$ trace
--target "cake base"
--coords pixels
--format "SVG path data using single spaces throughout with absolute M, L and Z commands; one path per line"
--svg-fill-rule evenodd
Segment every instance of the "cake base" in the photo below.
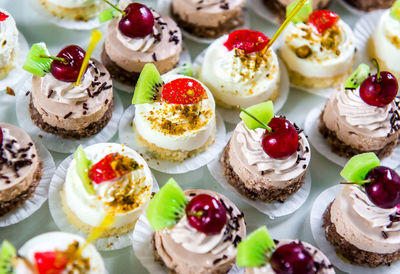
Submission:
M 80 21 L 87 21 L 97 16 L 99 13 L 107 8 L 106 4 L 101 2 L 101 0 L 99 4 L 93 4 L 88 6 L 72 7 L 65 7 L 57 5 L 45 0 L 39 0 L 41 5 L 53 15 L 57 17 L 62 18 L 70 19 Z

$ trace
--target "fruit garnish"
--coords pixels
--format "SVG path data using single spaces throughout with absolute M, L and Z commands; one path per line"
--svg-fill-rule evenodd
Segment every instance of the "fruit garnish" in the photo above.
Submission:
M 399 21 L 400 21 L 400 0 L 397 0 L 393 5 L 390 10 L 390 13 L 391 17 Z
M 76 163 L 76 170 L 78 175 L 82 182 L 85 189 L 88 193 L 88 194 L 93 195 L 96 193 L 94 189 L 90 178 L 89 177 L 89 170 L 91 165 L 91 161 L 87 159 L 85 152 L 81 144 L 79 146 L 76 151 L 75 150 L 74 156 Z
M 359 87 L 363 82 L 366 79 L 370 76 L 370 69 L 368 65 L 364 64 L 360 64 L 357 68 L 347 79 L 344 85 L 344 88 L 347 89 L 355 89 Z
M 274 116 L 274 110 L 272 101 L 267 101 L 249 107 L 245 109 L 245 111 L 253 116 L 253 117 L 251 117 L 247 114 L 241 110 L 240 117 L 247 127 L 248 129 L 253 130 L 257 128 L 265 128 L 265 124 L 268 124 Z M 255 120 L 254 117 L 256 118 L 260 121 Z
M 99 22 L 102 23 L 103 23 L 114 18 L 118 17 L 119 13 L 125 14 L 124 13 L 123 11 L 122 11 L 115 5 L 106 0 L 103 1 L 107 3 L 107 4 L 111 6 L 111 7 L 105 10 L 98 15 Z
M 6 14 L 2 12 L 0 12 L 0 22 L 3 21 L 5 21 L 9 16 Z
M 146 211 L 146 215 L 153 230 L 156 231 L 173 226 L 178 222 L 185 213 L 185 209 L 188 202 L 186 197 L 183 191 L 178 184 L 173 178 L 170 178 L 164 186 L 154 196 L 150 201 L 147 207 Z
M 351 182 L 359 183 L 365 180 L 367 173 L 372 169 L 380 165 L 380 161 L 378 157 L 372 152 L 368 153 L 364 153 L 353 156 L 346 164 L 340 173 L 340 174 L 346 181 Z
M 153 103 L 157 98 L 159 93 L 159 89 L 163 86 L 163 81 L 159 73 L 154 64 L 149 63 L 146 64 L 141 72 L 134 91 L 134 95 L 132 99 L 132 104 L 138 104 Z
M 2 274 L 9 273 L 13 273 L 13 261 L 16 256 L 17 256 L 17 252 L 14 246 L 6 240 L 4 240 L 1 247 L 0 256 L 0 273 Z
M 41 57 L 44 56 L 49 56 L 50 54 L 47 48 L 45 43 L 42 42 L 40 43 L 33 44 L 29 52 L 23 65 L 23 69 L 37 76 L 42 77 L 47 73 L 49 72 L 52 64 L 52 60 L 46 57 Z
M 375 59 L 371 60 L 374 62 L 377 68 L 377 74 L 371 76 L 366 79 L 361 85 L 359 90 L 360 96 L 365 103 L 369 105 L 379 107 L 383 107 L 391 103 L 396 96 L 398 89 L 398 84 L 397 80 L 394 75 L 389 72 L 385 71 L 381 71 L 378 63 Z
M 173 69 L 174 70 L 169 71 L 169 74 L 179 74 L 191 77 L 193 77 L 193 71 L 191 63 L 184 63 L 184 64 L 180 66 Z
M 338 22 L 340 17 L 335 13 L 331 11 L 327 10 L 316 10 L 311 13 L 308 20 L 309 24 L 313 25 L 319 33 L 323 33 L 326 30 L 334 26 Z
M 168 103 L 173 104 L 195 104 L 201 101 L 202 99 L 207 98 L 207 94 L 205 90 L 201 84 L 197 80 L 190 78 L 178 78 L 164 85 L 162 89 L 162 99 Z
M 236 263 L 239 267 L 259 267 L 264 265 L 268 263 L 269 259 L 268 259 L 275 248 L 275 244 L 268 231 L 266 227 L 262 226 L 247 236 L 247 238 L 239 243 L 237 248 L 237 252 Z
M 260 32 L 246 29 L 237 30 L 230 33 L 227 40 L 223 45 L 230 51 L 236 49 L 242 50 L 246 55 L 251 53 L 260 51 L 265 48 L 269 41 L 269 38 Z
M 294 17 L 293 16 L 292 22 L 296 24 L 297 23 L 306 22 L 309 16 L 312 12 L 313 10 L 312 5 L 310 0 L 307 0 L 305 4 L 303 6 Z M 292 12 L 299 2 L 299 0 L 295 0 L 297 1 L 294 1 L 286 7 L 286 16 L 288 17 L 290 14 Z
M 208 235 L 219 234 L 226 224 L 227 220 L 226 210 L 223 204 L 213 197 L 207 194 L 199 194 L 191 199 L 185 210 L 188 221 L 190 225 L 198 231 L 202 232 Z
M 47 274 L 52 273 L 57 274 L 61 274 L 62 272 L 65 268 L 68 262 L 68 258 L 61 252 L 58 252 L 57 250 L 55 251 L 38 252 L 34 253 L 34 257 L 36 264 L 37 269 L 39 274 Z
M 77 45 L 69 45 L 61 50 L 56 57 L 62 58 L 62 60 L 53 60 L 50 71 L 55 78 L 61 81 L 68 82 L 74 82 L 77 78 L 82 65 L 85 54 L 85 51 Z
M 277 247 L 273 253 L 270 259 L 271 266 L 275 273 L 280 274 L 294 273 L 315 274 L 319 271 L 315 266 L 315 261 L 314 263 L 313 257 L 306 249 L 303 244 L 294 242 Z
M 0 128 L 0 149 L 2 147 L 3 141 L 3 132 L 1 126 Z

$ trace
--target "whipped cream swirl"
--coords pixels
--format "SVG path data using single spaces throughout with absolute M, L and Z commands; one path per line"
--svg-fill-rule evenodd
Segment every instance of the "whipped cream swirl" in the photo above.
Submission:
M 1 9 L 0 8 L 0 12 L 4 13 L 9 16 L 3 21 L 0 21 L 0 68 L 9 65 L 10 60 L 13 56 L 17 54 L 16 49 L 17 51 L 18 45 L 18 31 L 14 20 L 9 13 Z

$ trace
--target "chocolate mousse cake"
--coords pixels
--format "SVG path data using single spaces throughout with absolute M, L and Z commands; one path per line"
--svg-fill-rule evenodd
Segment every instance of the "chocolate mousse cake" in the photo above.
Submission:
M 386 9 L 391 7 L 395 1 L 396 0 L 345 0 L 347 3 L 356 8 L 365 11 L 370 11 L 380 9 Z
M 35 190 L 39 183 L 42 176 L 42 163 L 38 156 L 37 150 L 29 135 L 19 128 L 13 125 L 0 122 L 0 216 L 4 215 L 22 205 L 28 199 L 34 195 Z

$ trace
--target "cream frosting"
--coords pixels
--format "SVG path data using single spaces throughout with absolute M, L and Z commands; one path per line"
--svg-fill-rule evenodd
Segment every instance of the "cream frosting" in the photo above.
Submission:
M 102 3 L 102 0 L 46 0 L 49 2 L 55 5 L 68 8 L 74 8 L 90 6 L 90 5 Z
M 13 57 L 15 61 L 15 59 L 18 49 L 18 37 L 19 33 L 14 19 L 6 10 L 0 9 L 0 11 L 8 16 L 4 21 L 0 21 L 0 69 L 9 65 Z
M 248 107 L 257 103 L 270 99 L 278 90 L 280 78 L 280 70 L 277 56 L 273 50 L 269 49 L 263 58 L 257 53 L 253 53 L 245 55 L 235 50 L 229 51 L 224 45 L 229 35 L 225 35 L 213 42 L 207 50 L 204 59 L 199 75 L 199 79 L 205 83 L 211 90 L 217 101 L 220 101 L 230 106 L 235 106 L 240 105 L 243 107 Z

